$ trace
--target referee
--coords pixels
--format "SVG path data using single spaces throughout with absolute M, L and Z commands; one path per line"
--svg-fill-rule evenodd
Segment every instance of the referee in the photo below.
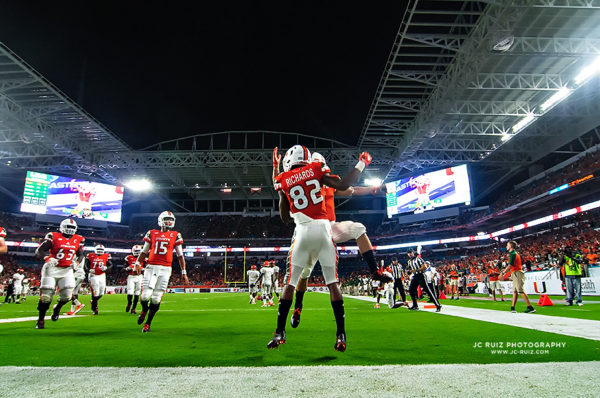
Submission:
M 427 268 L 427 265 L 420 255 L 416 257 L 414 250 L 410 249 L 408 253 L 409 261 L 408 259 L 407 271 L 413 275 L 413 277 L 410 283 L 409 292 L 414 305 L 409 310 L 418 310 L 417 297 L 417 287 L 420 286 L 423 291 L 428 293 L 436 306 L 436 312 L 440 312 L 442 306 L 439 303 L 435 295 L 431 291 L 427 283 L 426 282 L 424 273 Z
M 394 291 L 393 295 L 394 303 L 396 300 L 397 290 L 399 291 L 402 299 L 402 302 L 407 305 L 403 282 L 402 283 L 403 273 L 403 268 L 401 264 L 399 264 L 398 259 L 394 257 L 391 265 L 392 273 L 394 280 Z

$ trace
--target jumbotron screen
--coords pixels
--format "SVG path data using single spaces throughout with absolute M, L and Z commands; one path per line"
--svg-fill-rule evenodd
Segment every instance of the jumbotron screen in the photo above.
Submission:
M 63 216 L 73 216 L 80 218 L 92 219 L 111 222 L 121 222 L 121 216 L 124 188 L 122 187 L 36 172 L 28 171 L 27 173 L 21 209 L 22 212 Z
M 470 205 L 471 195 L 468 171 L 466 164 L 419 175 L 386 184 L 386 191 L 387 213 L 389 218 L 396 214 L 409 213 L 419 213 L 441 207 L 459 204 Z

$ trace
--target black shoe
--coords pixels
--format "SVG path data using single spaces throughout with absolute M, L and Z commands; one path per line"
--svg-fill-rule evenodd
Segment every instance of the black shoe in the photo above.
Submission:
M 14 304 L 22 304 L 20 303 L 22 302 L 18 301 Z
M 574 304 L 571 302 L 567 302 L 566 306 L 571 306 Z
M 126 311 L 126 313 L 130 312 L 131 307 L 132 306 L 128 304 L 126 307 L 125 313 Z
M 511 311 L 512 313 L 516 313 L 515 307 L 511 307 Z
M 383 274 L 381 271 L 376 271 L 371 274 L 371 279 L 379 281 L 383 283 L 393 282 L 393 279 L 388 276 L 384 275 Z
M 51 316 L 51 320 L 54 322 L 56 322 L 59 318 L 60 312 L 59 314 L 60 309 L 57 310 L 57 306 L 55 305 L 53 309 L 53 312 Z
M 454 297 L 451 297 L 450 300 L 454 300 Z
M 299 325 L 300 324 L 301 308 L 295 308 L 291 317 L 290 321 L 292 328 L 297 328 Z
M 40 320 L 42 321 L 37 321 L 36 326 L 35 324 L 35 329 L 43 329 L 45 328 L 44 321 L 45 320 Z
M 442 307 L 443 306 L 439 305 L 436 307 L 436 312 L 440 312 Z
M 142 310 L 139 315 L 137 321 L 138 325 L 142 325 L 140 324 L 144 323 L 146 316 L 146 311 L 144 311 Z
M 409 308 L 409 310 L 416 311 L 418 311 L 419 310 L 418 305 L 417 306 L 413 306 Z
M 334 350 L 341 352 L 344 352 L 346 349 L 346 338 L 345 333 L 342 333 L 338 335 L 337 336 L 336 342 L 334 346 Z
M 523 312 L 526 313 L 534 313 L 537 311 L 531 306 L 530 306 Z
M 280 333 L 274 333 L 273 339 L 267 344 L 267 348 L 270 349 L 276 348 L 280 345 L 286 343 L 286 335 L 285 330 Z
M 459 297 L 457 297 L 456 300 L 459 300 Z

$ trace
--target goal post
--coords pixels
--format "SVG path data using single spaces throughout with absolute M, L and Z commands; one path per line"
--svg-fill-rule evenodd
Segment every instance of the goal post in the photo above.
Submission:
M 236 284 L 245 284 L 246 282 L 246 249 L 245 247 L 243 252 L 242 273 L 242 280 L 228 280 L 227 278 L 228 262 L 228 252 L 230 251 L 225 251 L 224 272 L 224 283 L 227 284 L 231 283 Z

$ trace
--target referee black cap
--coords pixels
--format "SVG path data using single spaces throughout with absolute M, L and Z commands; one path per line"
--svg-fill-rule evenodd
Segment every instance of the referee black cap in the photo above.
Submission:
M 392 261 L 396 261 L 397 262 L 398 261 L 397 257 L 393 257 L 392 260 Z

